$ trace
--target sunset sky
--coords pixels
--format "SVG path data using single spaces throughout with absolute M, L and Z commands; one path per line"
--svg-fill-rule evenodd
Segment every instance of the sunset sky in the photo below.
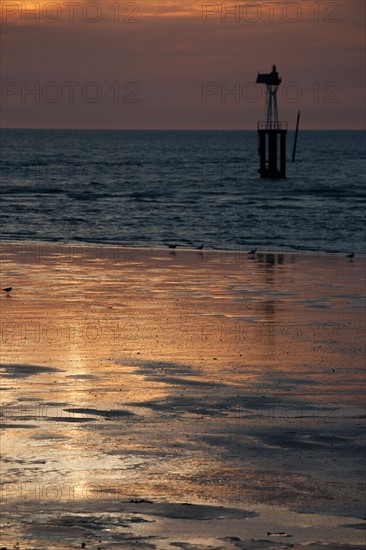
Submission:
M 365 0 L 339 0 L 335 2 L 304 0 L 293 2 L 257 1 L 225 2 L 207 2 L 155 0 L 79 2 L 67 1 L 12 2 L 1 0 L 2 54 L 1 127 L 32 128 L 188 129 L 256 129 L 256 121 L 264 119 L 265 93 L 256 99 L 261 87 L 253 85 L 259 72 L 270 72 L 274 62 L 283 80 L 279 92 L 279 119 L 289 121 L 290 128 L 294 126 L 298 109 L 302 110 L 302 127 L 306 129 L 361 129 L 364 125 L 364 72 Z

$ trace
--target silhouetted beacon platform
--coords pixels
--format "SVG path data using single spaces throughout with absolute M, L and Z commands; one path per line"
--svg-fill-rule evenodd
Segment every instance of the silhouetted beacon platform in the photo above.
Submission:
M 277 91 L 281 80 L 274 64 L 271 74 L 259 73 L 257 78 L 256 83 L 266 85 L 267 94 L 266 103 L 266 108 L 267 120 L 262 122 L 258 122 L 258 128 L 260 165 L 259 172 L 262 178 L 286 178 L 286 144 L 287 122 L 279 122 L 278 118 L 277 97 Z

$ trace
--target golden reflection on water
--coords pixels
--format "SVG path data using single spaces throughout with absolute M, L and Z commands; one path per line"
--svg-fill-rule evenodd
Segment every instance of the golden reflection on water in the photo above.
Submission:
M 245 501 L 259 502 L 262 498 L 256 488 L 266 483 L 266 471 L 282 470 L 286 483 L 309 483 L 313 464 L 312 456 L 296 455 L 293 445 L 286 449 L 298 469 L 288 475 L 280 454 L 266 457 L 267 450 L 283 448 L 266 437 L 273 430 L 326 429 L 326 423 L 341 422 L 346 415 L 359 413 L 363 398 L 362 306 L 364 258 L 356 266 L 343 261 L 316 263 L 313 258 L 258 254 L 255 260 L 207 252 L 204 256 L 194 253 L 139 250 L 125 261 L 115 261 L 113 249 L 104 249 L 104 258 L 74 254 L 72 261 L 52 254 L 38 262 L 23 263 L 17 254 L 8 253 L 2 264 L 2 278 L 14 286 L 11 298 L 1 297 L 2 318 L 1 359 L 3 366 L 3 452 L 8 485 L 7 500 L 21 500 L 19 492 L 9 489 L 10 485 L 36 481 L 39 489 L 53 483 L 60 484 L 63 498 L 71 500 L 140 496 L 173 500 L 219 501 L 224 497 L 218 493 L 218 480 L 236 484 L 237 475 L 246 486 Z M 312 443 L 312 434 L 299 435 L 298 446 Z M 232 502 L 232 496 L 226 495 L 226 502 Z

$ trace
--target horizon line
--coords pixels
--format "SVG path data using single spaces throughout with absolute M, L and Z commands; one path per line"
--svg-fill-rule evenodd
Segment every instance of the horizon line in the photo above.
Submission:
M 60 131 L 126 131 L 137 132 L 142 131 L 146 132 L 162 131 L 191 132 L 211 132 L 209 131 L 218 132 L 222 131 L 225 132 L 257 132 L 257 128 L 246 129 L 246 128 L 239 129 L 235 128 L 190 128 L 87 128 L 83 127 L 77 128 L 64 128 L 54 127 L 50 128 L 46 127 L 0 127 L 0 130 L 37 130 Z M 361 132 L 366 131 L 366 128 L 310 128 L 306 129 L 300 129 L 299 132 L 316 131 L 359 131 Z M 295 128 L 293 129 L 288 129 L 289 132 L 297 130 Z

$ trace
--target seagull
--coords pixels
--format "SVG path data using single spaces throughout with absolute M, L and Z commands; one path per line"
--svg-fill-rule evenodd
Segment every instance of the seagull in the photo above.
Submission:
M 4 288 L 3 291 L 7 293 L 9 295 L 12 290 L 12 287 L 6 287 L 8 288 Z
M 345 257 L 348 257 L 350 260 L 351 262 L 355 256 L 355 254 L 353 252 L 349 254 Z

